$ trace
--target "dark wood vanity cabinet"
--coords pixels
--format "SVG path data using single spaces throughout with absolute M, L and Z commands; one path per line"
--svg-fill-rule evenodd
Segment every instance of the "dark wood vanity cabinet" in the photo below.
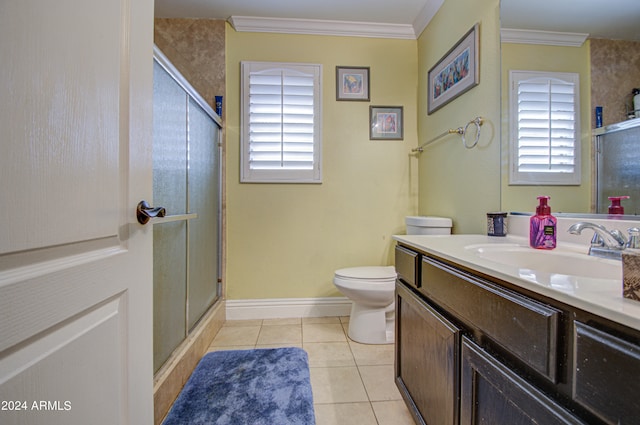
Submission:
M 490 277 L 484 276 L 406 246 L 398 246 L 395 257 L 398 276 L 396 295 L 396 383 L 417 423 L 430 425 L 523 424 L 640 424 L 640 332 L 611 322 L 605 319 Z

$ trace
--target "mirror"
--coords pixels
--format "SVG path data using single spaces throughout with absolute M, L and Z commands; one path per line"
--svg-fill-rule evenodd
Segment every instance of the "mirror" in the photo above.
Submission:
M 576 213 L 592 213 L 596 211 L 592 129 L 595 125 L 595 105 L 603 106 L 603 122 L 605 126 L 627 120 L 629 116 L 627 109 L 632 105 L 632 89 L 640 86 L 640 12 L 640 1 L 636 0 L 522 0 L 501 0 L 500 10 L 502 41 L 502 181 L 501 186 L 502 210 L 531 212 L 535 206 L 535 198 L 540 195 L 551 195 L 550 203 L 554 212 Z M 581 173 L 581 184 L 577 186 L 522 186 L 508 185 L 508 146 L 509 128 L 508 69 L 568 72 L 580 73 L 580 117 L 582 158 Z M 636 61 L 631 75 L 627 70 L 617 77 L 619 61 Z

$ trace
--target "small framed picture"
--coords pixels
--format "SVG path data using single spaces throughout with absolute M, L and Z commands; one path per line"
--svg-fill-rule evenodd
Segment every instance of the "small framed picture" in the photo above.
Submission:
M 403 140 L 403 106 L 370 106 L 370 140 Z
M 369 67 L 358 67 L 336 66 L 336 101 L 369 101 L 370 99 L 369 73 L 370 69 Z

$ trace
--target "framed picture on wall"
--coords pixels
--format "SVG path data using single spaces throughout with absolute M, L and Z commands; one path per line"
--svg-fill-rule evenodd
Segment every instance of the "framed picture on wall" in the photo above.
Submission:
M 429 115 L 472 88 L 479 84 L 479 24 L 475 24 L 428 72 L 428 113 Z
M 403 140 L 403 106 L 370 106 L 370 140 Z
M 337 66 L 336 69 L 336 101 L 370 101 L 369 67 L 359 67 Z

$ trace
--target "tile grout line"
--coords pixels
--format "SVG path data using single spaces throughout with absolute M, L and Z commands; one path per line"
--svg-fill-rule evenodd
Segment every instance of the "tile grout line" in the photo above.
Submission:
M 368 403 L 377 425 L 381 424 L 380 423 L 378 417 L 372 403 L 371 397 L 363 379 L 359 364 L 353 351 L 352 344 L 349 343 L 349 339 L 348 332 L 345 328 L 344 323 L 340 320 L 341 327 L 347 341 L 347 345 L 351 354 L 353 358 L 354 363 L 357 369 L 360 380 L 367 396 Z

